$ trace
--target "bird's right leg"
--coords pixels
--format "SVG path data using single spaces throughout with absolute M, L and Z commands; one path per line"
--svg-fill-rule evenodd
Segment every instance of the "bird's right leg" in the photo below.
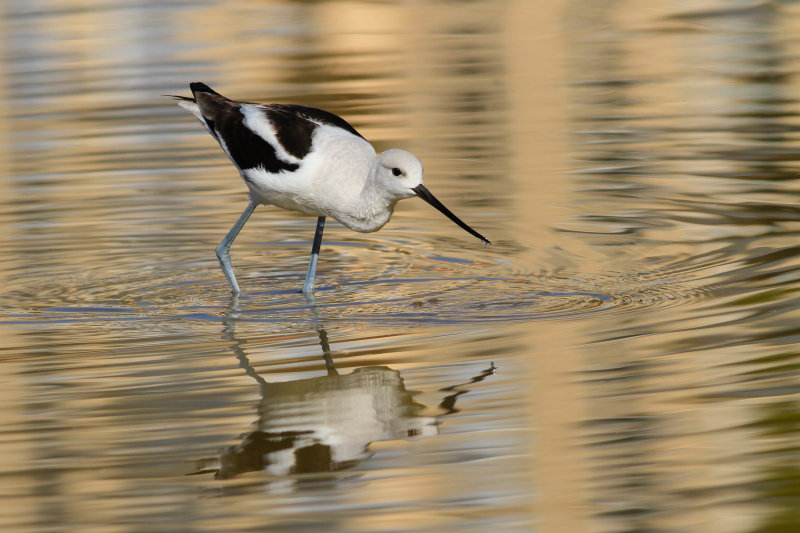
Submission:
M 324 215 L 317 218 L 317 224 L 310 258 L 307 273 L 302 292 L 310 303 L 314 302 L 313 291 L 314 281 L 323 234 L 326 218 Z
M 216 248 L 216 253 L 222 269 L 231 286 L 232 291 L 234 295 L 238 295 L 240 290 L 233 271 L 230 260 L 229 250 L 233 242 L 253 212 L 257 205 L 254 201 L 251 200 L 239 218 L 225 237 Z

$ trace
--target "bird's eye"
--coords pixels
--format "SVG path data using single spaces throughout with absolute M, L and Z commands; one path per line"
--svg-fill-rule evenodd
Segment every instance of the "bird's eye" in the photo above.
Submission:
M 398 168 L 392 168 L 392 174 L 395 176 L 400 176 L 402 173 L 402 171 Z

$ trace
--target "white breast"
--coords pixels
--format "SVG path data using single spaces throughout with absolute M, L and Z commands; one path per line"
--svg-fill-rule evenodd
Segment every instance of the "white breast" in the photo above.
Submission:
M 365 140 L 337 127 L 322 124 L 314 131 L 312 150 L 307 156 L 298 162 L 299 168 L 293 172 L 268 173 L 262 168 L 248 169 L 242 173 L 252 193 L 259 202 L 318 216 L 330 216 L 349 227 L 347 220 L 360 212 L 360 198 L 376 155 L 373 147 Z

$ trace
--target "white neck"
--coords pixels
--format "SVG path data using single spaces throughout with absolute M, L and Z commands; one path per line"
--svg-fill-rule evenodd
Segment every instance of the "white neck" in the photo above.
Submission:
M 346 216 L 346 220 L 339 220 L 351 229 L 360 232 L 371 232 L 376 231 L 385 225 L 391 216 L 397 199 L 391 197 L 383 186 L 379 182 L 378 173 L 378 163 L 376 160 L 372 166 L 362 189 L 358 197 L 357 203 L 354 207 Z

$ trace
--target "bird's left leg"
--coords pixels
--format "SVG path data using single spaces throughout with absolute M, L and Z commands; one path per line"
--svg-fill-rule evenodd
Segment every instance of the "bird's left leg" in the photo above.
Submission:
M 239 294 L 240 290 L 237 282 L 230 262 L 229 251 L 230 247 L 242 228 L 245 224 L 258 204 L 251 200 L 240 217 L 225 237 L 216 248 L 216 253 L 221 267 L 230 284 L 232 292 L 235 296 Z

